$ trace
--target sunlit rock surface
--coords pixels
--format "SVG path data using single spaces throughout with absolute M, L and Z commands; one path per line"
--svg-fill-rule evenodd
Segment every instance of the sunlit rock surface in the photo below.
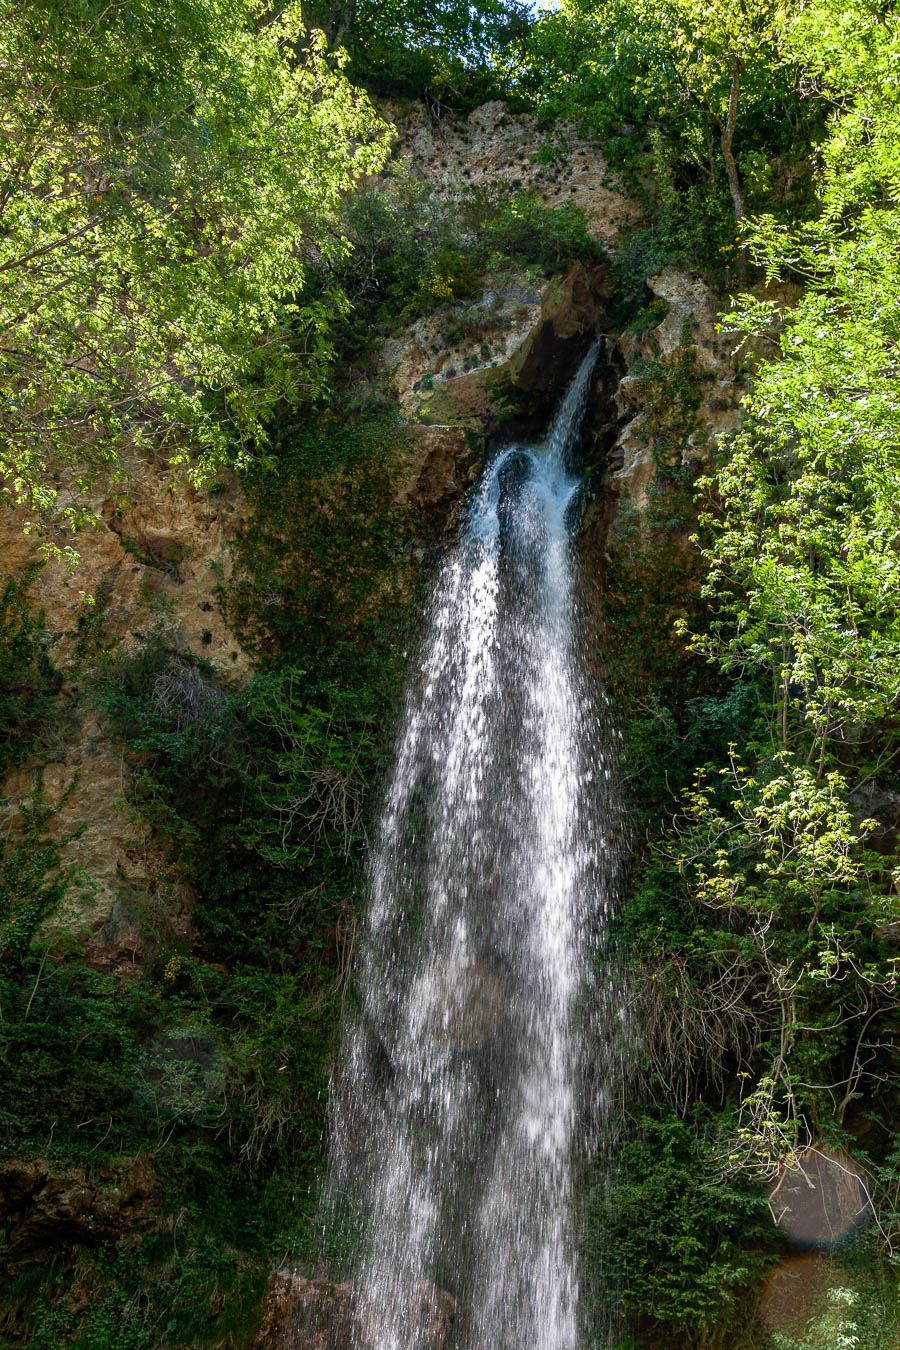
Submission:
M 696 415 L 698 426 L 685 452 L 683 463 L 707 461 L 718 438 L 738 426 L 744 389 L 736 379 L 740 353 L 735 339 L 717 331 L 718 317 L 724 302 L 702 279 L 672 267 L 648 279 L 648 288 L 666 311 L 656 326 L 639 335 L 625 334 L 618 343 L 629 373 L 620 382 L 618 400 L 624 422 L 613 451 L 614 485 L 626 503 L 639 510 L 646 509 L 649 490 L 657 475 L 657 465 L 643 407 L 643 383 L 632 372 L 642 370 L 650 362 L 673 357 L 679 348 L 689 349 L 701 378 L 699 406 Z
M 590 233 L 610 251 L 617 247 L 624 232 L 641 221 L 641 209 L 609 167 L 597 142 L 580 135 L 571 124 L 561 123 L 554 130 L 552 138 L 541 133 L 530 115 L 512 113 L 504 102 L 495 100 L 478 107 L 466 118 L 447 116 L 436 119 L 422 104 L 412 112 L 393 113 L 389 106 L 385 114 L 397 123 L 397 152 L 415 171 L 437 183 L 448 193 L 462 194 L 466 189 L 498 185 L 517 192 L 535 191 L 546 206 L 559 206 L 568 201 L 583 208 Z

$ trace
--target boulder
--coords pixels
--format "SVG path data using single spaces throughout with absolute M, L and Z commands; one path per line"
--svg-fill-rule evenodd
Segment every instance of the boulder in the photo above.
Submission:
M 50 1253 L 83 1244 L 127 1246 L 134 1230 L 152 1220 L 162 1194 L 162 1182 L 152 1159 L 141 1154 L 112 1161 L 95 1176 L 76 1166 L 59 1168 L 46 1159 L 12 1159 L 0 1167 L 0 1267 L 12 1273 L 45 1260 Z
M 356 1308 L 353 1285 L 349 1282 L 337 1283 L 325 1278 L 309 1278 L 282 1268 L 271 1275 L 267 1292 L 265 1313 L 258 1333 L 251 1346 L 251 1350 L 349 1350 L 354 1343 L 366 1345 L 362 1316 Z M 424 1328 L 425 1340 L 415 1342 L 430 1350 L 445 1350 L 455 1309 L 454 1300 L 450 1295 L 429 1285 L 423 1285 L 416 1303 L 420 1326 Z

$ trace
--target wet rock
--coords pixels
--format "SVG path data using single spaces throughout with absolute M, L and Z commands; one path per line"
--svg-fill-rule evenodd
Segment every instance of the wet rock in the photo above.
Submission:
M 353 1285 L 349 1282 L 336 1283 L 323 1278 L 311 1279 L 287 1270 L 279 1270 L 271 1275 L 267 1292 L 264 1319 L 250 1350 L 348 1350 L 352 1343 L 355 1318 Z M 424 1285 L 414 1307 L 425 1333 L 424 1339 L 416 1342 L 429 1350 L 445 1350 L 455 1309 L 454 1299 L 447 1293 Z
M 500 974 L 485 962 L 469 957 L 429 971 L 424 982 L 426 1011 L 423 1020 L 425 1032 L 441 1046 L 450 1049 L 468 1051 L 477 1049 L 502 1029 L 507 1011 L 507 994 Z
M 145 939 L 139 918 L 119 901 L 114 901 L 109 916 L 96 932 L 92 933 L 86 944 L 84 954 L 85 964 L 96 970 L 117 975 L 126 979 L 139 977 L 143 970 Z
M 0 1167 L 0 1266 L 11 1273 L 47 1259 L 48 1253 L 82 1244 L 127 1246 L 139 1236 L 135 1230 L 153 1220 L 162 1191 L 162 1181 L 151 1158 L 139 1155 L 113 1161 L 93 1177 L 78 1167 L 57 1168 L 45 1159 L 13 1159 Z
M 348 1283 L 335 1283 L 322 1279 L 308 1279 L 288 1271 L 277 1271 L 271 1275 L 267 1292 L 264 1319 L 250 1350 L 337 1350 L 350 1346 L 352 1327 L 352 1286 Z
M 811 1321 L 824 1315 L 835 1306 L 831 1297 L 832 1291 L 847 1288 L 847 1270 L 838 1262 L 819 1252 L 811 1252 L 779 1263 L 766 1277 L 758 1300 L 757 1315 L 767 1329 L 794 1342 L 805 1340 Z

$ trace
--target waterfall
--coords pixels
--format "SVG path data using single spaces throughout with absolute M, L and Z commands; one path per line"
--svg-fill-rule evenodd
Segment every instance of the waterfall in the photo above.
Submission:
M 428 609 L 425 636 L 414 668 L 371 865 L 368 924 L 358 973 L 359 1005 L 351 1019 L 333 1113 L 334 1191 L 352 1199 L 362 1219 L 355 1287 L 354 1350 L 433 1350 L 443 1290 L 455 1299 L 454 1344 L 469 1350 L 574 1350 L 579 1338 L 573 1172 L 584 1141 L 587 1014 L 592 951 L 607 905 L 603 804 L 610 772 L 598 747 L 595 695 L 579 658 L 570 536 L 577 517 L 579 486 L 568 459 L 578 435 L 599 343 L 585 357 L 541 445 L 507 447 L 492 460 L 472 494 L 458 542 L 442 564 Z

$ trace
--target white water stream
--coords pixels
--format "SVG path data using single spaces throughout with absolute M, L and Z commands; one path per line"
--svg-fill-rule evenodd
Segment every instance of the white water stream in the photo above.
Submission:
M 464 1350 L 575 1350 L 579 1337 L 573 1172 L 584 1141 L 587 1016 L 592 946 L 606 910 L 603 811 L 609 773 L 598 746 L 593 693 L 578 655 L 570 541 L 579 487 L 569 465 L 598 351 L 596 344 L 585 358 L 541 446 L 510 446 L 495 457 L 473 493 L 458 543 L 442 565 L 431 600 L 424 642 L 408 690 L 402 728 L 373 856 L 368 924 L 359 974 L 360 1005 L 348 1030 L 343 1073 L 333 1107 L 334 1188 L 357 1203 L 362 1229 L 356 1277 L 355 1350 L 431 1350 L 438 1343 L 443 1290 L 456 1300 L 452 1343 Z

